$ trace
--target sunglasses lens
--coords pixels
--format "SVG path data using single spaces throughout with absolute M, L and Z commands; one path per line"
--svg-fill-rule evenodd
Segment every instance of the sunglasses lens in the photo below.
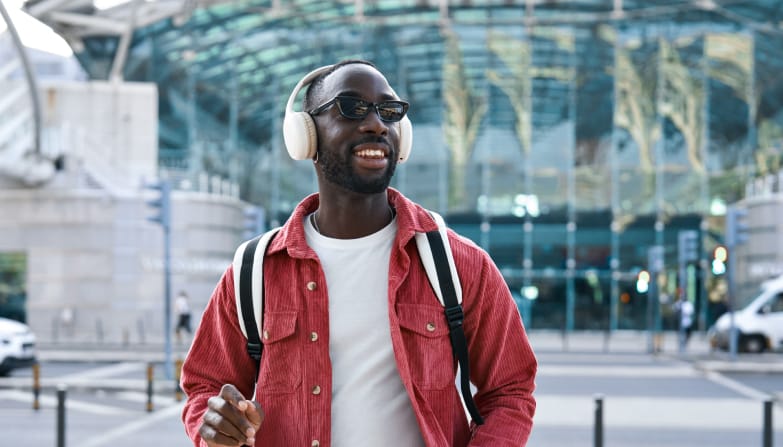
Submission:
M 361 119 L 365 117 L 369 111 L 369 103 L 359 99 L 353 98 L 338 98 L 337 103 L 340 111 L 342 115 L 350 119 Z
M 399 121 L 404 117 L 405 111 L 404 107 L 401 103 L 391 102 L 377 104 L 376 108 L 382 120 L 386 121 L 390 121 L 394 122 Z
M 363 119 L 370 111 L 372 104 L 358 98 L 340 97 L 336 100 L 340 113 L 345 117 L 351 119 Z M 378 103 L 375 107 L 382 121 L 395 122 L 399 121 L 404 117 L 406 110 L 404 103 L 395 101 Z

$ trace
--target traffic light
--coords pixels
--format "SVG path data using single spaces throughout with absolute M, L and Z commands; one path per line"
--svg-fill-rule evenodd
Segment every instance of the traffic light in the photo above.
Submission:
M 145 188 L 155 190 L 159 192 L 158 196 L 146 202 L 156 213 L 148 217 L 147 220 L 157 223 L 167 229 L 170 227 L 171 210 L 171 202 L 170 198 L 171 192 L 171 183 L 167 180 L 160 180 L 156 182 L 147 184 L 146 183 Z
M 726 221 L 726 244 L 729 248 L 744 244 L 748 241 L 748 234 L 749 226 L 745 220 L 748 213 L 747 209 L 732 207 L 727 208 Z
M 636 289 L 638 293 L 646 293 L 649 291 L 650 273 L 645 270 L 641 270 L 637 276 Z
M 720 275 L 726 273 L 726 263 L 728 259 L 728 251 L 726 247 L 722 246 L 717 246 L 713 253 L 712 267 L 712 271 L 714 275 Z

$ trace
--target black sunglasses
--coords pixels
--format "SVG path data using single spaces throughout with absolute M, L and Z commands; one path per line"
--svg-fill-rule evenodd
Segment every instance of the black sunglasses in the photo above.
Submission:
M 375 103 L 368 102 L 358 98 L 346 96 L 336 96 L 336 97 L 322 105 L 310 111 L 309 115 L 318 115 L 334 104 L 336 104 L 341 115 L 346 118 L 354 120 L 360 120 L 365 118 L 369 113 L 371 108 L 374 108 L 380 119 L 386 122 L 399 122 L 405 115 L 409 106 L 408 102 L 397 100 L 392 100 Z

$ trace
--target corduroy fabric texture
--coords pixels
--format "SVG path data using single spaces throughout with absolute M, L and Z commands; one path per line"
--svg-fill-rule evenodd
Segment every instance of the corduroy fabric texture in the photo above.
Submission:
M 422 267 L 413 237 L 416 232 L 434 231 L 437 227 L 428 212 L 390 187 L 388 197 L 397 214 L 398 230 L 390 261 L 388 306 L 392 340 L 397 365 L 427 447 L 524 446 L 530 434 L 535 407 L 533 392 L 537 363 L 509 288 L 487 253 L 465 238 L 449 230 L 449 239 L 463 290 L 464 326 L 469 346 L 471 381 L 478 389 L 475 400 L 486 423 L 481 426 L 469 425 L 454 383 L 457 365 L 452 353 L 445 316 Z M 264 262 L 265 312 L 263 335 L 264 348 L 255 399 L 261 404 L 266 416 L 256 437 L 256 446 L 311 446 L 316 439 L 321 447 L 330 446 L 331 365 L 329 357 L 328 296 L 325 279 L 315 254 L 306 243 L 302 219 L 318 207 L 318 197 L 316 193 L 303 200 L 270 245 Z M 245 350 L 245 338 L 239 329 L 234 296 L 233 274 L 229 266 L 212 294 L 183 367 L 181 385 L 188 398 L 183 414 L 186 431 L 196 446 L 206 445 L 197 434 L 209 398 L 217 394 L 224 383 L 232 383 L 248 398 L 256 383 L 256 365 Z M 313 332 L 320 334 L 315 342 L 310 338 Z

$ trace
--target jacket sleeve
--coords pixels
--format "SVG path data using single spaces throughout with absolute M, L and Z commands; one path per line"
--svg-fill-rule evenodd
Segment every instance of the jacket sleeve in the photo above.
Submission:
M 207 408 L 207 402 L 210 397 L 217 395 L 224 384 L 233 384 L 247 399 L 253 399 L 257 367 L 255 362 L 246 351 L 246 338 L 240 330 L 234 295 L 233 271 L 230 265 L 216 287 L 202 316 L 201 322 L 195 334 L 189 351 L 182 367 L 181 386 L 187 397 L 182 416 L 186 432 L 196 446 L 206 446 L 198 433 L 202 418 Z
M 486 422 L 482 425 L 471 424 L 471 440 L 468 446 L 516 447 L 525 445 L 531 433 L 536 403 L 533 395 L 537 361 L 526 334 L 519 312 L 508 287 L 500 272 L 487 253 L 474 245 L 456 242 L 452 244 L 453 250 L 464 251 L 459 257 L 467 262 L 457 262 L 463 290 L 463 306 L 465 314 L 465 330 L 469 348 L 471 381 L 478 388 L 474 398 L 479 411 Z

